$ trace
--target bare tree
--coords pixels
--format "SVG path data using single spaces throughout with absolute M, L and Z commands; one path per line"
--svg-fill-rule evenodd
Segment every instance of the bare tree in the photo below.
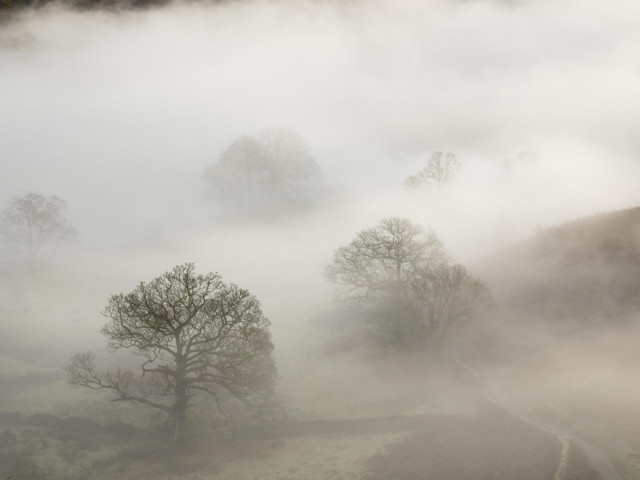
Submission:
M 428 343 L 438 348 L 453 323 L 460 318 L 472 316 L 474 311 L 490 294 L 488 289 L 483 283 L 469 275 L 464 267 L 452 263 L 437 236 L 404 218 L 392 217 L 382 220 L 377 226 L 360 232 L 352 242 L 335 250 L 332 262 L 325 268 L 325 277 L 342 287 L 338 299 L 358 302 L 369 311 L 367 315 L 380 342 L 406 347 L 423 346 Z
M 426 191 L 432 188 L 441 188 L 451 184 L 460 165 L 455 154 L 451 152 L 434 151 L 431 155 L 425 167 L 414 175 L 407 178 L 403 184 L 405 188 L 415 191 Z
M 0 233 L 7 249 L 25 255 L 32 270 L 41 254 L 55 250 L 69 244 L 77 239 L 77 231 L 60 212 L 67 206 L 63 199 L 52 195 L 47 198 L 42 195 L 34 193 L 28 193 L 23 196 L 12 196 L 9 205 L 0 215 Z
M 321 171 L 307 144 L 301 136 L 293 130 L 281 128 L 267 129 L 256 137 L 244 135 L 235 140 L 220 156 L 217 162 L 205 170 L 205 178 L 209 182 L 211 192 L 216 200 L 225 205 L 245 210 L 275 203 L 298 201 L 305 197 L 305 190 L 321 178 Z
M 141 282 L 130 294 L 119 294 L 111 297 L 103 314 L 112 320 L 101 330 L 108 337 L 110 349 L 132 349 L 144 359 L 141 365 L 141 376 L 125 369 L 106 371 L 97 369 L 94 356 L 88 352 L 75 355 L 66 370 L 68 382 L 72 385 L 109 390 L 117 395 L 116 400 L 137 402 L 166 412 L 172 422 L 173 440 L 178 441 L 183 438 L 187 411 L 195 394 L 199 392 L 212 396 L 223 415 L 221 395 L 231 396 L 247 404 L 259 404 L 271 395 L 276 375 L 275 366 L 271 354 L 273 347 L 268 329 L 270 324 L 261 311 L 259 301 L 247 291 L 232 284 L 224 284 L 218 274 L 196 275 L 193 264 L 187 263 L 176 267 L 148 283 Z
M 377 226 L 359 232 L 352 242 L 335 250 L 332 261 L 325 269 L 325 275 L 328 279 L 341 286 L 342 290 L 338 297 L 342 300 L 362 300 L 377 294 L 406 291 L 418 270 L 443 261 L 446 257 L 441 241 L 432 231 L 426 232 L 419 226 L 414 224 L 404 217 L 389 217 L 381 220 Z
M 447 334 L 455 322 L 465 318 L 470 319 L 484 307 L 490 306 L 492 302 L 491 292 L 485 283 L 469 274 L 466 268 L 459 264 L 440 263 L 433 268 L 420 269 L 412 281 L 409 305 L 413 308 L 410 317 L 413 323 L 411 331 L 417 334 L 418 338 L 427 340 L 434 349 L 440 349 Z

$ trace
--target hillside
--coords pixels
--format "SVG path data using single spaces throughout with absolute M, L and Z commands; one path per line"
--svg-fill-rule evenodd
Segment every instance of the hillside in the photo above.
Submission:
M 640 455 L 640 426 L 636 420 L 640 414 L 640 386 L 637 380 L 640 357 L 637 346 L 640 329 L 640 206 L 586 217 L 544 230 L 483 260 L 473 268 L 493 289 L 500 312 L 489 328 L 493 338 L 486 351 L 499 367 L 519 408 L 537 420 L 567 431 L 604 449 L 611 455 L 624 478 L 640 478 L 640 468 L 636 460 Z
M 500 304 L 509 312 L 561 326 L 593 324 L 618 324 L 625 323 L 637 317 L 640 310 L 640 207 L 600 214 L 570 222 L 543 231 L 486 259 L 475 270 L 490 284 Z

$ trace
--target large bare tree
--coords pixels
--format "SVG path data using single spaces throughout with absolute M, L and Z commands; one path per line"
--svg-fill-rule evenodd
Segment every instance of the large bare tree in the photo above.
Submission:
M 97 390 L 110 390 L 116 394 L 116 400 L 136 402 L 166 412 L 172 422 L 172 436 L 176 442 L 183 438 L 187 411 L 195 394 L 200 393 L 213 397 L 222 412 L 221 395 L 232 396 L 247 404 L 263 403 L 272 393 L 276 372 L 271 353 L 273 348 L 269 331 L 270 322 L 262 313 L 259 302 L 253 295 L 233 284 L 225 284 L 217 273 L 195 274 L 193 263 L 187 263 L 176 267 L 148 283 L 141 282 L 131 293 L 114 295 L 109 300 L 103 315 L 111 319 L 101 332 L 108 337 L 110 349 L 132 349 L 143 358 L 140 375 L 122 368 L 110 371 L 97 369 L 94 355 L 88 352 L 75 355 L 66 370 L 69 384 Z
M 25 196 L 12 196 L 8 207 L 0 213 L 0 236 L 2 237 L 5 249 L 26 257 L 32 270 L 37 261 L 43 253 L 52 251 L 69 244 L 77 239 L 77 232 L 67 219 L 62 216 L 61 210 L 67 207 L 64 200 L 54 195 L 47 197 L 34 193 L 27 193 Z

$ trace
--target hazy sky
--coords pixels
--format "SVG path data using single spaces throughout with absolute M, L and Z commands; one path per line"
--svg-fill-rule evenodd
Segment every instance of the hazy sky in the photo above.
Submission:
M 205 187 L 201 173 L 235 137 L 278 125 L 294 128 L 308 141 L 329 182 L 357 191 L 356 213 L 370 206 L 370 216 L 353 214 L 364 221 L 409 208 L 426 224 L 433 223 L 461 252 L 475 231 L 487 245 L 499 237 L 517 238 L 538 227 L 602 210 L 638 204 L 640 198 L 637 181 L 640 176 L 640 87 L 640 4 L 634 0 L 611 2 L 582 0 L 517 2 L 372 0 L 357 2 L 248 2 L 212 7 L 178 6 L 147 12 L 112 13 L 47 10 L 27 14 L 0 30 L 0 139 L 1 143 L 0 200 L 30 191 L 59 195 L 69 201 L 68 215 L 87 244 L 128 241 L 145 235 L 151 227 L 203 222 L 209 209 L 200 197 Z M 456 192 L 438 212 L 426 204 L 397 204 L 400 181 L 424 165 L 431 150 L 454 150 L 463 165 Z M 503 160 L 525 150 L 540 152 L 540 166 L 518 180 L 506 180 L 500 169 Z

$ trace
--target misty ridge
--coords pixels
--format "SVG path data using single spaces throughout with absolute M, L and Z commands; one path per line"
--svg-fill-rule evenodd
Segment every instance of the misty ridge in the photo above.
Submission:
M 638 352 L 640 293 L 639 120 L 638 5 L 626 0 L 613 5 L 592 1 L 330 1 L 120 2 L 0 0 L 0 323 L 0 478 L 381 479 L 640 479 Z

